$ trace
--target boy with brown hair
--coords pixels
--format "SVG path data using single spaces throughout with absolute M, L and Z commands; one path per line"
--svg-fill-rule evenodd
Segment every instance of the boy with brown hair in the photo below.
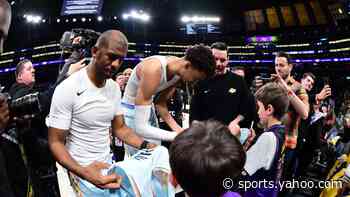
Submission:
M 264 196 L 273 197 L 277 196 L 279 190 L 278 183 L 282 170 L 282 164 L 284 152 L 284 140 L 285 126 L 283 126 L 281 120 L 287 111 L 289 104 L 289 99 L 286 91 L 278 83 L 268 83 L 258 90 L 255 95 L 257 102 L 258 113 L 261 125 L 264 127 L 265 131 L 259 137 L 256 142 L 247 152 L 247 159 L 244 168 L 247 176 L 243 179 L 254 181 L 263 181 L 267 180 L 269 184 L 268 186 L 262 186 L 258 188 L 243 188 L 247 190 L 243 196 Z M 272 183 L 274 187 L 270 187 Z

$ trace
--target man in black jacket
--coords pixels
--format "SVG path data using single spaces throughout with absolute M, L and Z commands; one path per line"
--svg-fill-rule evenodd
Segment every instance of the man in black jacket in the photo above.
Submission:
M 8 34 L 10 24 L 11 20 L 11 8 L 9 4 L 6 0 L 0 0 L 0 54 L 2 53 L 3 49 L 3 45 L 4 41 Z M 0 138 L 0 196 L 13 197 L 14 195 L 11 188 L 6 169 L 6 162 L 1 146 L 2 142 Z M 0 134 L 3 132 L 7 125 L 9 118 L 9 113 L 8 106 L 6 101 L 6 97 L 4 95 L 0 95 Z
M 212 44 L 211 48 L 216 61 L 215 77 L 202 81 L 198 82 L 194 90 L 194 94 L 191 101 L 190 112 L 190 121 L 197 120 L 203 120 L 214 119 L 220 121 L 228 126 L 238 115 L 243 115 L 245 119 L 240 126 L 249 127 L 251 119 L 247 117 L 251 107 L 256 107 L 248 105 L 248 89 L 244 79 L 237 75 L 227 71 L 227 66 L 229 61 L 226 43 L 219 42 Z
M 45 123 L 45 118 L 48 113 L 54 88 L 53 86 L 43 91 L 34 88 L 35 80 L 35 70 L 30 60 L 24 59 L 17 64 L 15 75 L 16 75 L 16 81 L 11 87 L 9 91 L 12 101 L 21 98 L 31 96 L 33 100 L 37 101 L 30 104 L 23 105 L 19 108 L 21 113 L 17 114 L 16 110 L 11 109 L 11 113 L 15 118 L 15 123 L 2 135 L 3 141 L 3 151 L 6 158 L 6 163 L 8 175 L 13 189 L 17 196 L 25 196 L 33 192 L 35 196 L 59 196 L 55 164 L 55 162 L 49 150 L 47 138 L 48 132 Z

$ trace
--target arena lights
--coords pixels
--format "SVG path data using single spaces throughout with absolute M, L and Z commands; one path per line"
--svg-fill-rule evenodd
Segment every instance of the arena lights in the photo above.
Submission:
M 148 22 L 150 19 L 150 15 L 141 10 L 139 11 L 138 11 L 133 10 L 128 13 L 124 13 L 122 16 L 123 19 L 125 20 L 132 19 L 139 20 L 143 22 Z
M 313 50 L 309 50 L 311 51 L 287 51 L 286 53 L 291 55 L 300 54 L 315 54 L 315 51 Z
M 14 60 L 13 59 L 9 59 L 9 60 L 0 61 L 0 64 L 12 63 Z
M 31 15 L 29 14 L 27 15 L 28 14 L 24 15 L 24 19 L 25 18 L 27 23 L 37 24 L 39 23 L 43 20 L 41 16 L 37 15 Z
M 164 54 L 171 55 L 183 55 L 186 53 L 184 52 L 174 52 L 164 51 L 160 51 L 159 54 L 164 55 Z
M 230 56 L 252 56 L 256 55 L 256 53 L 229 53 Z
M 252 46 L 228 46 L 228 49 L 253 49 L 256 47 Z
M 203 16 L 196 16 L 198 15 L 190 16 L 186 16 L 186 15 L 181 17 L 181 21 L 184 23 L 219 23 L 221 19 L 220 18 L 220 17 Z
M 15 54 L 15 51 L 9 51 L 11 52 L 6 52 L 1 54 L 0 56 L 3 56 Z
M 35 50 L 47 48 L 58 47 L 61 45 L 58 43 L 54 43 L 56 44 L 50 44 L 39 46 L 32 48 Z
M 333 41 L 329 41 L 329 44 L 335 44 L 339 43 L 348 42 L 350 41 L 350 38 L 345 39 L 337 40 Z
M 82 22 L 86 22 L 86 18 L 84 17 L 82 18 L 81 19 Z
M 103 19 L 103 17 L 102 16 L 98 16 L 97 19 L 100 23 Z
M 332 49 L 329 50 L 329 52 L 339 52 L 346 51 L 350 51 L 350 47 L 345 47 L 347 48 Z
M 168 45 L 160 44 L 159 47 L 167 47 L 171 48 L 169 47 L 176 48 L 187 48 L 190 46 L 188 45 Z

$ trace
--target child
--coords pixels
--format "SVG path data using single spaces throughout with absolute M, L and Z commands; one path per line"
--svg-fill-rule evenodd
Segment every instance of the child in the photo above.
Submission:
M 225 189 L 223 185 L 223 181 L 228 178 L 235 181 L 241 174 L 245 161 L 245 153 L 242 146 L 237 138 L 233 135 L 231 133 L 228 128 L 219 122 L 210 120 L 203 122 L 194 121 L 189 129 L 187 129 L 176 137 L 171 146 L 169 151 L 170 157 L 170 164 L 172 172 L 173 182 L 174 184 L 178 183 L 183 189 L 189 197 L 220 197 L 224 195 Z M 226 193 L 224 197 L 235 197 L 240 195 L 231 192 L 230 194 Z
M 287 111 L 289 104 L 289 99 L 286 91 L 281 86 L 276 83 L 268 83 L 258 90 L 255 95 L 256 97 L 258 108 L 258 113 L 261 125 L 264 127 L 265 131 L 260 136 L 255 143 L 247 152 L 247 159 L 244 168 L 246 175 L 248 175 L 243 178 L 250 181 L 270 181 L 265 185 L 261 184 L 258 188 L 244 188 L 246 191 L 244 195 L 245 197 L 252 196 L 259 196 L 273 197 L 277 196 L 279 190 L 278 186 L 278 182 L 280 179 L 280 175 L 282 171 L 282 166 L 284 147 L 284 137 L 285 127 L 281 124 L 281 119 Z

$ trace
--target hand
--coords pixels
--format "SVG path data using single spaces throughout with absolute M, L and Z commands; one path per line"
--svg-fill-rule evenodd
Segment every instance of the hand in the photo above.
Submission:
M 252 127 L 250 130 L 250 133 L 246 142 L 243 146 L 245 150 L 249 150 L 248 149 L 252 143 L 255 137 L 256 137 L 256 133 L 254 129 Z
M 256 133 L 254 129 L 252 127 L 250 130 L 249 138 L 248 136 L 247 142 L 251 143 L 254 139 L 256 137 Z
M 157 147 L 159 145 L 152 143 L 148 143 L 147 145 L 147 149 L 153 149 Z
M 239 122 L 243 120 L 245 118 L 241 115 L 238 115 L 233 121 L 232 120 L 228 126 L 229 129 L 232 135 L 233 134 L 235 136 L 239 136 L 240 134 L 240 129 Z
M 288 85 L 279 74 L 272 74 L 271 77 L 273 80 L 274 81 L 278 83 L 281 87 L 281 88 L 285 89 L 286 92 L 287 90 L 288 96 L 292 96 L 294 93 L 291 87 L 288 86 Z M 277 70 L 276 73 L 278 73 Z
M 179 128 L 175 131 L 177 134 L 177 135 L 183 132 L 185 129 L 180 127 L 181 128 Z
M 258 89 L 264 85 L 263 82 L 264 81 L 260 79 L 260 76 L 256 76 L 253 82 L 255 87 L 257 88 L 255 89 Z
M 331 89 L 329 85 L 325 85 L 321 91 L 321 92 L 316 95 L 316 101 L 319 102 L 323 101 L 325 99 L 330 96 L 331 96 L 332 92 L 331 93 Z
M 77 36 L 79 37 L 75 37 L 72 41 L 72 44 L 79 44 L 80 40 L 81 42 L 82 37 L 81 36 Z
M 2 129 L 3 130 L 7 125 L 9 118 L 9 113 L 7 101 L 6 97 L 2 94 L 0 96 L 0 134 Z
M 68 69 L 67 75 L 69 76 L 75 72 L 79 71 L 79 70 L 87 65 L 84 63 L 85 59 L 80 60 L 79 62 L 72 64 L 69 66 L 69 71 Z
M 96 161 L 91 164 L 85 167 L 84 170 L 84 176 L 83 178 L 85 179 L 96 186 L 100 188 L 109 189 L 116 189 L 120 187 L 122 181 L 121 177 L 114 173 L 109 175 L 105 175 L 105 176 L 101 174 L 101 170 L 109 168 L 110 165 L 106 163 L 98 162 L 97 163 Z

